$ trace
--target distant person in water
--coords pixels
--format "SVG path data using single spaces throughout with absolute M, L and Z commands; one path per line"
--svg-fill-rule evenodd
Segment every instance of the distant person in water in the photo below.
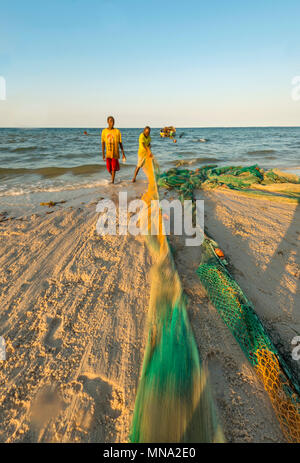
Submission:
M 153 157 L 152 153 L 151 152 L 151 139 L 150 134 L 151 130 L 149 126 L 144 127 L 144 131 L 140 134 L 139 139 L 138 160 L 138 162 L 135 170 L 134 175 L 132 182 L 136 182 L 136 178 L 140 169 L 144 164 L 147 157 L 147 156 L 152 157 Z
M 111 183 L 114 183 L 116 171 L 120 171 L 119 160 L 119 146 L 121 149 L 124 162 L 126 158 L 121 138 L 121 134 L 119 130 L 114 128 L 115 119 L 110 115 L 107 119 L 108 127 L 109 128 L 103 129 L 101 137 L 102 145 L 102 152 L 103 160 L 107 159 L 106 160 L 106 165 L 107 169 L 111 175 Z

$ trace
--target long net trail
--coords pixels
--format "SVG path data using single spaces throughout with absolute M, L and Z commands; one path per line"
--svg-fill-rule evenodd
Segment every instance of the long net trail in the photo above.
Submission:
M 206 235 L 202 246 L 201 261 L 197 271 L 201 282 L 206 290 L 210 300 L 229 329 L 239 344 L 245 355 L 255 370 L 269 396 L 283 432 L 289 442 L 300 442 L 300 388 L 298 380 L 292 373 L 272 342 L 252 305 L 226 268 L 226 260 L 218 256 L 218 244 Z M 248 167 L 230 167 L 218 168 L 214 166 L 206 166 L 195 171 L 191 171 L 187 169 L 172 169 L 160 176 L 158 184 L 165 187 L 177 189 L 181 200 L 189 199 L 194 200 L 194 189 L 206 187 L 213 188 L 221 188 L 225 185 L 230 189 L 246 190 L 255 185 L 275 185 L 277 189 L 279 185 L 285 184 L 289 186 L 283 191 L 288 192 L 289 199 L 296 199 L 299 191 L 299 177 L 272 171 L 265 172 L 256 165 Z
M 202 365 L 186 311 L 186 303 L 179 276 L 176 270 L 164 230 L 161 211 L 157 202 L 159 198 L 156 182 L 156 176 L 158 167 L 154 159 L 148 158 L 144 167 L 148 180 L 148 189 L 143 198 L 147 206 L 145 217 L 148 227 L 146 241 L 152 255 L 151 283 L 150 302 L 148 319 L 149 329 L 142 370 L 138 387 L 130 436 L 130 442 L 224 442 L 224 437 L 218 422 L 210 389 L 207 371 Z

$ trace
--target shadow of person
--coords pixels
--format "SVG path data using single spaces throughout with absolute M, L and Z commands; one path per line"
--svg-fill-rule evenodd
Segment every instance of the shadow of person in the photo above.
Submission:
M 300 250 L 299 246 L 300 236 L 300 206 L 299 202 L 295 209 L 293 217 L 286 231 L 274 250 L 273 255 L 265 269 L 264 274 L 274 282 L 274 288 L 284 302 L 285 307 L 291 323 L 293 323 L 299 314 L 300 304 Z M 295 336 L 300 335 L 300 323 L 294 325 L 287 325 L 284 321 L 276 326 L 267 326 L 271 339 L 296 377 L 300 384 L 300 362 L 294 361 L 291 354 L 292 348 L 292 340 Z M 283 339 L 289 339 L 289 343 L 287 346 Z M 279 258 L 281 265 L 278 265 Z

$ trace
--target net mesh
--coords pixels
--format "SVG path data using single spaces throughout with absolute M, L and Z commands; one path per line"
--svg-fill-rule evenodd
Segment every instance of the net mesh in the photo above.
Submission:
M 288 367 L 271 341 L 256 313 L 241 289 L 229 273 L 224 264 L 227 261 L 219 259 L 214 250 L 218 245 L 207 236 L 202 245 L 202 259 L 197 272 L 210 300 L 237 341 L 262 382 L 269 396 L 282 429 L 287 439 L 291 442 L 300 442 L 300 387 L 297 378 L 293 376 Z M 259 196 L 266 193 L 270 195 L 279 192 L 281 197 L 275 196 L 276 200 L 300 201 L 299 177 L 276 170 L 265 171 L 256 165 L 248 167 L 240 167 L 228 166 L 220 168 L 216 166 L 205 166 L 194 171 L 174 168 L 161 175 L 157 184 L 169 188 L 175 188 L 179 193 L 180 200 L 189 199 L 194 200 L 194 188 L 215 188 L 226 187 Z M 253 184 L 257 188 L 253 193 Z
M 206 290 L 210 300 L 216 308 L 221 317 L 239 344 L 241 348 L 263 383 L 265 388 L 268 393 L 282 429 L 288 440 L 292 442 L 300 442 L 300 389 L 297 380 L 291 373 L 267 334 L 263 326 L 243 292 L 216 255 L 211 240 L 207 237 L 202 245 L 202 255 L 201 262 L 197 271 L 201 281 Z

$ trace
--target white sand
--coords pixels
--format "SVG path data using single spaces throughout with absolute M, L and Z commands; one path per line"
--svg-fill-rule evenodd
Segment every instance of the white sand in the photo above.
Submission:
M 7 342 L 7 362 L 1 362 L 0 373 L 0 442 L 28 441 L 88 442 L 125 441 L 128 433 L 140 367 L 142 363 L 145 339 L 144 327 L 148 303 L 148 281 L 149 261 L 143 241 L 128 237 L 101 237 L 95 233 L 96 214 L 94 205 L 77 209 L 56 209 L 52 214 L 35 217 L 22 221 L 11 221 L 0 224 L 1 248 L 0 264 L 1 268 L 1 333 Z

